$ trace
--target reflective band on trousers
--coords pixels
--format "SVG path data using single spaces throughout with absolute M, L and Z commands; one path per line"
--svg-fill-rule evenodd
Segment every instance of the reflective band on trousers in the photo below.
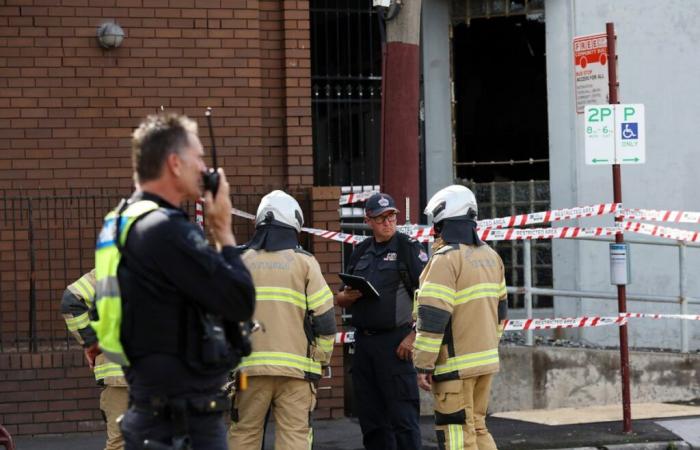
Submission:
M 78 316 L 70 318 L 66 318 L 65 321 L 67 325 L 68 330 L 72 332 L 77 331 L 86 327 L 90 324 L 89 314 L 90 313 L 86 312 Z
M 322 371 L 320 362 L 316 362 L 309 358 L 290 353 L 278 352 L 253 352 L 250 356 L 244 357 L 239 367 L 241 368 L 266 365 L 294 368 L 306 372 L 321 375 Z
M 495 349 L 448 358 L 445 363 L 446 364 L 436 366 L 434 374 L 439 375 L 464 369 L 499 363 L 498 350 L 496 347 Z
M 98 380 L 103 379 L 109 377 L 117 377 L 124 376 L 121 366 L 117 364 L 108 362 L 97 366 L 94 368 L 95 378 Z
M 442 343 L 442 338 L 433 338 L 427 337 L 420 333 L 418 333 L 414 345 L 417 350 L 433 353 L 439 352 L 440 347 Z
M 448 425 L 448 434 L 449 446 L 450 450 L 464 450 L 464 441 L 463 426 L 461 425 L 455 424 L 453 425 Z

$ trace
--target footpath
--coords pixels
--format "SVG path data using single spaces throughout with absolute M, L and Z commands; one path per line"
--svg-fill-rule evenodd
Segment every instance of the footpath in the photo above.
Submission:
M 631 435 L 623 433 L 621 421 L 592 422 L 560 425 L 550 425 L 522 420 L 492 416 L 488 418 L 487 424 L 497 443 L 498 450 L 700 450 L 700 415 L 695 416 L 654 418 L 633 420 Z M 355 418 L 315 421 L 315 450 L 362 450 L 362 444 L 359 424 Z M 104 447 L 104 434 L 70 434 L 61 436 L 18 437 L 15 442 L 17 450 L 98 450 Z M 438 446 L 432 426 L 432 417 L 422 417 L 421 424 L 424 450 L 437 450 Z M 270 426 L 267 433 L 265 449 L 273 449 L 274 426 Z M 587 414 L 585 407 L 577 411 L 587 420 L 596 420 L 595 415 Z M 555 416 L 557 411 L 551 411 Z

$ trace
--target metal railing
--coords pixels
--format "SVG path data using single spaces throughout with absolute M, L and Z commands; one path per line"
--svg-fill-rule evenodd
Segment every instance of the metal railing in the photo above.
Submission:
M 627 300 L 646 302 L 665 303 L 679 303 L 679 314 L 688 314 L 688 304 L 700 304 L 700 297 L 689 296 L 687 290 L 688 280 L 687 247 L 700 248 L 699 244 L 686 243 L 682 241 L 674 242 L 639 240 L 626 238 L 625 242 L 637 245 L 646 245 L 672 247 L 678 247 L 679 273 L 679 295 L 671 295 L 641 294 L 627 293 Z M 533 287 L 530 274 L 532 273 L 531 252 L 532 240 L 523 240 L 524 268 L 523 285 L 519 287 L 513 286 L 507 286 L 508 293 L 523 295 L 525 303 L 525 312 L 528 319 L 533 318 L 533 304 L 532 299 L 533 295 L 542 295 L 579 298 L 617 299 L 617 294 L 613 292 L 573 290 Z M 689 352 L 689 324 L 687 320 L 681 320 L 680 346 L 682 352 Z M 525 331 L 526 345 L 533 345 L 533 331 Z M 611 239 L 579 238 L 580 241 L 608 242 L 615 242 Z

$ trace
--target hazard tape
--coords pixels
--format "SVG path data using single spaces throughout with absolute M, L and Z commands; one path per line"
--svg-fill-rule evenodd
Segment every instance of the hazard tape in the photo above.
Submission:
M 507 229 L 489 229 L 477 230 L 482 241 L 526 240 L 578 238 L 607 236 L 614 235 L 622 231 L 617 227 L 559 227 L 557 228 L 544 228 L 522 229 L 509 228 Z
M 691 242 L 696 242 L 700 241 L 700 233 L 692 231 L 667 227 L 654 225 L 638 222 L 631 222 L 621 222 L 619 225 L 623 230 L 645 235 L 675 240 Z
M 616 215 L 616 217 L 623 219 L 662 222 L 687 223 L 700 223 L 700 212 L 675 211 L 665 210 L 639 209 L 620 209 Z
M 567 328 L 586 328 L 616 325 L 621 326 L 627 324 L 629 318 L 665 319 L 694 320 L 700 321 L 700 315 L 631 313 L 620 313 L 619 316 L 602 316 L 571 318 L 539 318 L 506 320 L 504 331 L 517 331 L 540 330 L 558 329 Z M 335 343 L 340 344 L 351 343 L 355 342 L 355 331 L 348 331 L 336 333 Z
M 525 319 L 507 320 L 504 327 L 504 331 L 540 330 L 564 328 L 573 328 L 596 327 L 614 325 L 623 325 L 627 323 L 627 317 L 587 317 L 573 318 Z M 340 344 L 355 342 L 355 331 L 348 331 L 336 333 L 335 343 Z
M 204 222 L 204 218 L 203 203 L 200 201 L 196 201 L 195 204 L 195 222 L 203 231 L 205 226 Z
M 373 190 L 374 191 L 352 193 L 348 194 L 341 195 L 339 199 L 339 205 L 341 206 L 364 202 L 370 197 L 379 191 Z
M 491 228 L 502 228 L 547 223 L 564 220 L 605 215 L 615 213 L 620 207 L 621 203 L 609 203 L 588 206 L 569 208 L 539 212 L 499 218 L 481 220 L 477 223 L 480 228 L 488 227 Z
M 660 319 L 666 319 L 689 320 L 700 320 L 700 315 L 676 314 L 660 314 L 638 313 L 620 313 L 620 317 L 631 318 L 637 318 Z

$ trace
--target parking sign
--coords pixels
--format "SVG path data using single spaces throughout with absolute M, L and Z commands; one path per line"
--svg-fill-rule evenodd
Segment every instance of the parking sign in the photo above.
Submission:
M 645 163 L 644 104 L 622 104 L 615 107 L 616 136 L 615 143 L 616 152 L 615 153 L 616 163 L 621 164 L 641 164 Z

